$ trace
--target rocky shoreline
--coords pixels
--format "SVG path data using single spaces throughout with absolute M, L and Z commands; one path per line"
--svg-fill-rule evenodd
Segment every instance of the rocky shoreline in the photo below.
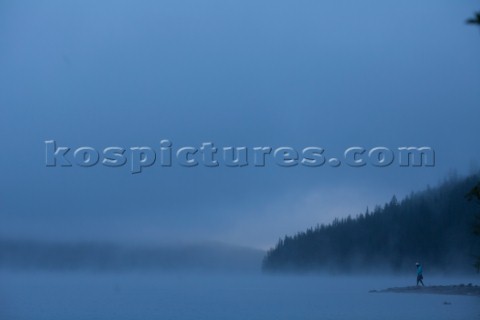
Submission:
M 379 290 L 370 290 L 369 293 L 406 293 L 429 294 L 456 295 L 480 296 L 480 286 L 469 283 L 470 284 L 448 285 L 442 285 L 424 286 L 426 287 L 418 286 L 396 287 Z

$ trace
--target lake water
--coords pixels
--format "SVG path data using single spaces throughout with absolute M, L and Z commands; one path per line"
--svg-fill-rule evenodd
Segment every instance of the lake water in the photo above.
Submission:
M 15 273 L 1 272 L 0 277 L 0 320 L 27 320 L 123 319 L 169 319 L 242 320 L 257 319 L 261 320 L 302 319 L 366 319 L 370 320 L 401 319 L 415 320 L 440 319 L 480 319 L 480 298 L 476 297 L 411 294 L 389 294 L 368 293 L 369 290 L 397 286 L 411 285 L 412 279 L 384 277 L 294 276 L 187 274 L 104 274 L 70 273 L 61 274 L 47 273 Z M 476 283 L 470 279 L 426 279 L 432 284 Z

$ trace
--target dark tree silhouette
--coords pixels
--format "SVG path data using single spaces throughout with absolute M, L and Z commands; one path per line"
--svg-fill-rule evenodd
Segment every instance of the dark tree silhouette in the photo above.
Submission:
M 472 200 L 476 198 L 476 199 L 480 201 L 480 181 L 476 186 L 472 188 L 468 194 L 466 195 L 467 199 L 471 201 Z M 473 231 L 475 235 L 480 236 L 480 213 L 476 215 L 475 220 Z M 480 25 L 480 12 L 476 12 L 474 18 L 467 19 L 466 22 L 468 24 Z M 480 272 L 480 255 L 477 256 L 477 262 L 476 260 L 475 267 L 477 268 L 477 272 Z
M 480 12 L 476 12 L 478 13 L 475 13 L 475 17 L 473 18 L 467 19 L 466 22 L 468 24 L 473 24 L 480 25 Z

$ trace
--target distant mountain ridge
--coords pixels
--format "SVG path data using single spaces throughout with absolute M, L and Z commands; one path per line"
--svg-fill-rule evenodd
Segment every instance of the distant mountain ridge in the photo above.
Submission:
M 276 246 L 268 251 L 263 261 L 263 270 L 268 272 L 285 271 L 301 272 L 318 271 L 345 272 L 368 271 L 411 271 L 416 261 L 421 261 L 428 270 L 451 272 L 473 271 L 474 256 L 480 253 L 480 243 L 473 233 L 474 216 L 480 211 L 480 204 L 467 200 L 465 196 L 480 179 L 480 175 L 476 174 L 465 178 L 451 178 L 435 188 L 429 188 L 424 191 L 411 194 L 400 202 L 394 197 L 382 207 L 378 206 L 371 212 L 367 211 L 357 216 L 338 219 L 327 225 L 318 225 L 303 232 L 280 239 Z

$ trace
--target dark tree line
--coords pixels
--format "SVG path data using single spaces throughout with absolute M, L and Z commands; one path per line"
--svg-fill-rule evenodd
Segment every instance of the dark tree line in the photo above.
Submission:
M 480 181 L 476 186 L 472 188 L 468 194 L 466 195 L 467 199 L 471 201 L 475 199 L 476 200 L 480 203 Z M 475 221 L 473 227 L 473 231 L 476 236 L 480 236 L 480 213 L 477 213 L 475 217 Z M 477 272 L 480 272 L 480 255 L 477 255 L 477 259 L 475 265 Z
M 421 261 L 429 270 L 448 271 L 460 271 L 472 269 L 472 265 L 480 244 L 473 231 L 475 219 L 476 203 L 466 200 L 465 196 L 479 179 L 479 175 L 473 175 L 465 179 L 451 178 L 435 188 L 429 188 L 423 192 L 413 193 L 399 202 L 394 195 L 391 201 L 383 206 L 378 206 L 372 211 L 367 211 L 356 216 L 338 219 L 327 225 L 319 225 L 292 236 L 286 236 L 273 248 L 267 252 L 263 262 L 263 270 L 268 271 L 309 271 L 324 270 L 342 272 L 373 270 L 404 271 L 411 271 L 415 261 Z

